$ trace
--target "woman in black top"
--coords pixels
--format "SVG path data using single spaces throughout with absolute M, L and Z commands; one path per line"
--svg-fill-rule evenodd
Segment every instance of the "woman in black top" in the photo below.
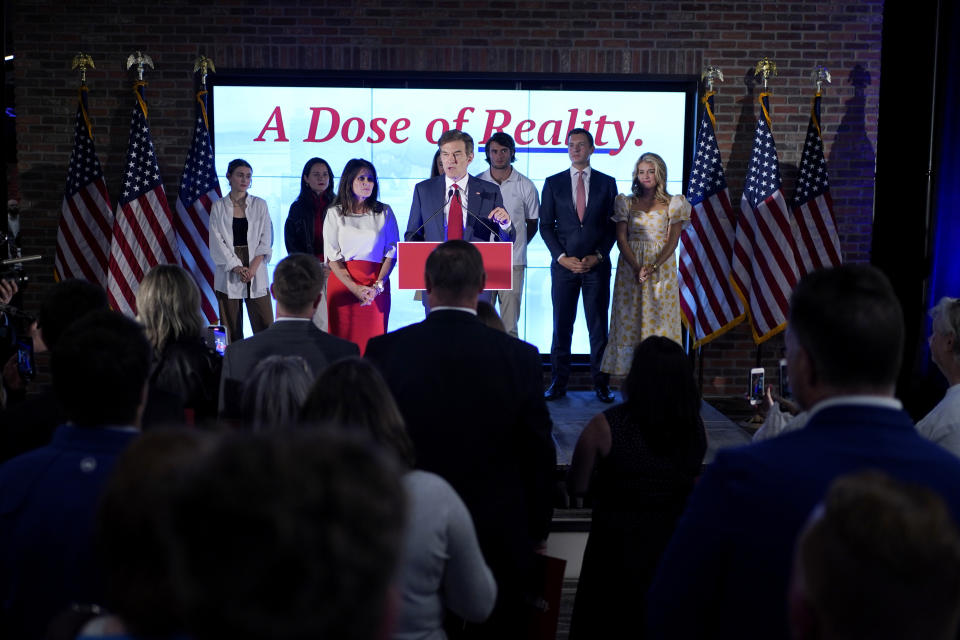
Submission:
M 663 336 L 650 336 L 637 346 L 624 387 L 626 401 L 592 418 L 577 442 L 567 480 L 571 495 L 582 495 L 589 489 L 593 502 L 591 529 L 585 551 L 571 622 L 570 638 L 615 638 L 630 628 L 630 638 L 643 638 L 645 597 L 658 564 L 699 473 L 706 448 L 706 437 L 700 414 L 700 397 L 689 359 L 678 344 Z
M 330 270 L 324 265 L 323 246 L 323 225 L 327 208 L 331 205 L 334 198 L 333 175 L 328 163 L 321 158 L 313 157 L 305 163 L 301 177 L 301 189 L 298 198 L 291 204 L 284 228 L 285 245 L 288 254 L 303 253 L 314 255 L 321 262 L 323 274 L 322 298 L 314 317 L 314 321 L 320 329 L 327 331 L 326 281 Z

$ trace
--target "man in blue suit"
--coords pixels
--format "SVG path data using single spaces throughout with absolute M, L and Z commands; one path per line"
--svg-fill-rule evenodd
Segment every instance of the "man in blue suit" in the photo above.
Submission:
M 462 239 L 466 241 L 496 241 L 513 242 L 516 232 L 504 207 L 499 186 L 468 175 L 467 169 L 474 156 L 474 141 L 469 134 L 455 129 L 444 132 L 438 141 L 444 174 L 416 184 L 405 237 L 406 241 L 444 242 L 450 239 Z M 455 219 L 459 209 L 460 229 L 448 227 L 452 208 Z
M 404 240 L 411 241 L 446 242 L 457 238 L 470 242 L 504 241 L 513 242 L 517 235 L 508 213 L 503 207 L 502 195 L 498 185 L 471 176 L 466 172 L 474 156 L 474 139 L 468 134 L 454 128 L 443 133 L 438 141 L 443 174 L 416 184 Z M 492 303 L 492 294 L 483 291 L 478 299 Z M 429 313 L 429 298 L 425 294 L 422 299 L 425 311 Z
M 545 395 L 546 400 L 554 400 L 565 395 L 570 371 L 570 351 L 577 304 L 582 290 L 584 311 L 590 339 L 591 372 L 597 397 L 604 402 L 612 402 L 614 398 L 609 388 L 609 374 L 602 372 L 600 368 L 607 342 L 611 268 L 609 253 L 615 241 L 616 227 L 612 219 L 617 187 L 614 178 L 590 168 L 590 157 L 594 150 L 593 136 L 584 128 L 571 129 L 567 137 L 568 154 L 572 164 L 570 169 L 547 178 L 543 190 L 540 214 L 540 233 L 552 256 L 551 270 L 554 331 L 551 350 L 552 382 Z
M 955 521 L 960 520 L 960 459 L 920 436 L 893 395 L 903 352 L 903 321 L 901 308 L 885 275 L 866 265 L 849 265 L 815 272 L 803 278 L 793 293 L 786 342 L 789 373 L 794 395 L 811 416 L 805 427 L 773 439 L 720 453 L 697 485 L 660 566 L 648 599 L 649 638 L 788 638 L 787 589 L 795 538 L 835 477 L 866 469 L 877 469 L 903 482 L 926 486 L 944 497 Z

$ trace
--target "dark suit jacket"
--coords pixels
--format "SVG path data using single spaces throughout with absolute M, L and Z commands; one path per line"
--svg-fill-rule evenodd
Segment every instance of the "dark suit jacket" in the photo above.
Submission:
M 443 476 L 457 491 L 471 512 L 484 556 L 502 589 L 516 588 L 516 580 L 529 560 L 534 543 L 547 537 L 552 513 L 552 489 L 557 457 L 551 435 L 552 422 L 543 399 L 541 365 L 536 348 L 482 324 L 474 315 L 458 310 L 432 311 L 426 320 L 370 340 L 365 354 L 383 373 L 402 412 L 416 451 L 417 467 Z
M 228 345 L 223 362 L 220 391 L 220 413 L 236 417 L 239 389 L 257 364 L 266 357 L 276 355 L 303 357 L 310 366 L 315 377 L 319 376 L 326 367 L 333 362 L 347 357 L 360 355 L 359 348 L 356 344 L 321 331 L 310 320 L 281 320 L 272 324 L 269 328 L 251 337 Z
M 507 231 L 502 230 L 496 222 L 487 218 L 493 209 L 503 206 L 502 196 L 498 185 L 468 175 L 466 188 L 468 192 L 465 210 L 466 224 L 463 239 L 469 242 L 497 240 L 512 242 L 516 236 L 516 230 L 512 225 Z M 445 242 L 446 238 L 444 230 L 445 215 L 442 209 L 448 199 L 443 175 L 418 183 L 415 188 L 408 224 L 404 237 L 405 241 L 416 241 Z M 475 219 L 468 214 L 467 209 L 482 220 Z M 498 233 L 491 237 L 491 229 Z
M 540 212 L 540 229 L 541 235 L 555 262 L 561 255 L 579 258 L 600 252 L 605 262 L 616 239 L 616 226 L 612 219 L 617 188 L 614 178 L 591 168 L 587 206 L 582 224 L 577 214 L 573 198 L 569 169 L 545 179 Z
M 51 443 L 0 464 L 0 638 L 42 638 L 49 619 L 72 603 L 100 603 L 103 599 L 103 574 L 93 543 L 94 525 L 101 492 L 120 454 L 137 435 L 138 431 L 60 426 L 54 433 Z
M 794 542 L 815 505 L 822 500 L 831 482 L 840 475 L 866 469 L 877 469 L 903 481 L 929 486 L 943 496 L 956 520 L 960 521 L 960 459 L 918 435 L 908 415 L 902 411 L 854 405 L 838 405 L 818 411 L 804 428 L 767 441 L 719 453 L 697 485 L 660 566 L 648 600 L 648 620 L 652 638 L 788 638 L 787 592 Z

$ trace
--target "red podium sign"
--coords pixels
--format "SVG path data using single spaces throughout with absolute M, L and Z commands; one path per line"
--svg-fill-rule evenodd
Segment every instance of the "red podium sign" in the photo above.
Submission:
M 403 290 L 424 290 L 424 278 L 425 264 L 427 257 L 440 242 L 399 242 L 398 247 L 398 256 L 396 288 Z M 513 242 L 473 242 L 472 244 L 480 251 L 486 273 L 486 290 L 512 290 L 512 272 Z

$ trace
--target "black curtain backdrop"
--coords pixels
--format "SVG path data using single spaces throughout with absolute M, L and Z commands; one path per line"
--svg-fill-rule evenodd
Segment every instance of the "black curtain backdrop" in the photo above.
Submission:
M 890 278 L 903 308 L 906 332 L 904 360 L 896 393 L 915 420 L 921 418 L 943 394 L 942 378 L 928 362 L 926 313 L 929 306 L 929 287 L 933 261 L 932 242 L 937 210 L 935 203 L 935 177 L 938 170 L 937 153 L 944 130 L 937 118 L 938 108 L 943 106 L 948 75 L 951 17 L 953 0 L 918 0 L 910 3 L 887 1 L 884 6 L 881 64 L 880 107 L 877 142 L 874 224 L 873 228 L 871 262 Z

